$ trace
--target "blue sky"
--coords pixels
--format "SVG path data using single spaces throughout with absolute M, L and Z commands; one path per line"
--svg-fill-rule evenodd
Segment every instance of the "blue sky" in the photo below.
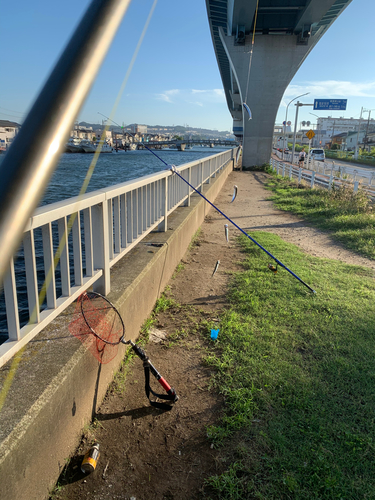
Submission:
M 211 39 L 204 0 L 159 0 L 114 118 L 117 123 L 146 123 L 150 125 L 184 125 L 222 130 L 232 130 L 232 119 L 227 108 Z M 0 28 L 1 61 L 0 68 L 0 118 L 21 122 L 37 95 L 81 17 L 89 4 L 88 0 L 66 0 L 59 2 L 48 0 L 3 2 L 1 7 Z M 297 95 L 310 92 L 301 102 L 310 103 L 315 98 L 348 98 L 348 106 L 345 112 L 331 112 L 331 116 L 359 117 L 362 106 L 371 111 L 375 119 L 375 66 L 373 62 L 372 27 L 375 16 L 375 2 L 364 0 L 354 0 L 318 43 L 299 70 L 286 91 L 275 122 L 280 124 L 285 118 L 285 105 Z M 102 122 L 99 113 L 109 116 L 154 0 L 133 0 L 89 96 L 78 117 L 79 121 Z M 324 117 L 326 113 L 314 111 L 309 107 L 302 107 L 298 119 L 316 121 L 309 111 Z M 295 107 L 291 104 L 288 117 L 294 124 Z

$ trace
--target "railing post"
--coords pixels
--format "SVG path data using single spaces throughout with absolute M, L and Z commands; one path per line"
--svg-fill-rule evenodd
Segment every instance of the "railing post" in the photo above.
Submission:
M 187 206 L 190 207 L 191 203 L 191 190 L 190 186 L 187 186 L 188 191 Z M 191 167 L 189 167 L 188 172 L 188 181 L 190 185 L 191 183 Z
M 162 198 L 163 202 L 162 207 L 162 211 L 163 221 L 159 224 L 158 229 L 159 232 L 166 232 L 168 228 L 167 225 L 168 202 L 168 176 L 167 176 L 163 179 L 162 190 Z
M 110 291 L 110 277 L 109 254 L 109 236 L 108 213 L 108 204 L 106 199 L 103 202 L 92 207 L 93 252 L 94 265 L 94 269 L 102 269 L 103 275 L 94 283 L 93 287 L 94 291 L 98 292 L 106 296 Z
M 44 224 L 42 227 L 43 252 L 45 273 L 46 277 L 44 286 L 46 287 L 46 297 L 47 307 L 52 309 L 56 308 L 55 277 L 55 270 L 53 249 L 52 228 L 51 223 Z
M 30 323 L 39 323 L 40 318 L 39 314 L 40 314 L 38 290 L 36 262 L 35 251 L 34 234 L 33 229 L 24 233 L 23 241 L 25 265 L 26 274 L 27 296 L 28 296 Z
M 277 175 L 279 175 L 280 162 L 276 162 L 277 164 Z
M 298 185 L 301 181 L 302 177 L 302 169 L 303 168 L 299 167 L 298 180 Z
M 355 181 L 354 184 L 353 191 L 354 193 L 358 192 L 359 185 L 359 181 Z
M 332 189 L 333 179 L 333 168 L 332 168 L 330 176 L 329 181 L 328 189 L 330 190 Z
M 312 190 L 314 188 L 315 176 L 316 172 L 314 171 L 312 171 L 311 180 L 311 186 L 310 186 Z
M 14 265 L 14 261 L 12 257 L 9 267 L 4 276 L 4 292 L 6 309 L 6 313 L 8 328 L 8 336 L 10 340 L 14 341 L 19 340 L 20 336 L 20 329 L 18 307 L 18 301 L 17 297 L 15 276 Z
M 93 276 L 94 272 L 93 257 L 93 247 L 92 224 L 92 211 L 91 207 L 84 210 L 84 230 L 85 252 L 86 272 L 86 276 L 89 277 Z
M 289 168 L 289 179 L 292 179 L 292 165 L 290 165 Z
M 285 177 L 285 163 L 281 164 L 283 165 L 282 168 L 282 177 Z

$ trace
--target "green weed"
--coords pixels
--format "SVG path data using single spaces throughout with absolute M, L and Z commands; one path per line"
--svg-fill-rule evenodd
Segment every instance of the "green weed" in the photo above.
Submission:
M 205 359 L 215 372 L 212 383 L 225 399 L 225 414 L 219 424 L 207 430 L 215 446 L 222 446 L 228 454 L 228 471 L 208 480 L 209 487 L 215 490 L 214 498 L 311 499 L 347 499 L 372 498 L 375 487 L 375 423 L 373 416 L 375 408 L 375 314 L 373 306 L 375 295 L 375 274 L 372 270 L 306 255 L 294 246 L 269 233 L 256 232 L 253 237 L 318 292 L 314 295 L 288 273 L 280 268 L 276 276 L 269 271 L 265 255 L 247 238 L 241 238 L 241 245 L 247 257 L 242 270 L 233 280 L 229 294 L 230 307 L 221 318 L 217 349 Z M 246 445 L 238 455 L 238 435 Z
M 353 192 L 351 188 L 343 186 L 329 191 L 325 189 L 313 189 L 297 187 L 296 183 L 274 175 L 267 184 L 268 189 L 274 191 L 271 199 L 279 209 L 292 212 L 304 218 L 321 229 L 330 231 L 331 235 L 347 247 L 361 254 L 371 258 L 375 258 L 375 218 L 371 202 L 363 191 Z

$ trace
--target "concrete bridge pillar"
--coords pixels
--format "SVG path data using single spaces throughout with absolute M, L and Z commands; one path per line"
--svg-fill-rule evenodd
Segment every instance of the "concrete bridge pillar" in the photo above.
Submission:
M 176 143 L 177 149 L 180 151 L 184 151 L 186 146 L 186 144 L 184 143 Z
M 243 155 L 242 166 L 247 167 L 264 164 L 269 161 L 272 149 L 273 132 L 276 115 L 285 90 L 291 80 L 311 49 L 313 44 L 309 41 L 309 45 L 297 45 L 297 35 L 256 35 L 249 76 L 249 68 L 252 36 L 246 36 L 246 45 L 235 45 L 235 37 L 225 35 L 221 27 L 219 31 L 221 39 L 231 66 L 232 72 L 236 81 L 232 86 L 234 107 L 231 114 L 234 118 L 234 127 L 238 129 L 243 125 Z M 247 103 L 252 113 L 252 119 L 249 121 L 247 111 L 242 114 L 242 102 Z

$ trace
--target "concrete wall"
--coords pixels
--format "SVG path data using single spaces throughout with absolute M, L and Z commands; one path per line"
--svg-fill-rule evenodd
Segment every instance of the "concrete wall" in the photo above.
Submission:
M 79 443 L 84 425 L 90 422 L 99 406 L 114 375 L 118 369 L 126 347 L 120 346 L 118 355 L 110 364 L 101 365 L 69 332 L 68 325 L 74 317 L 74 304 L 29 344 L 23 351 L 0 370 L 0 388 L 13 380 L 0 415 L 0 496 L 2 500 L 26 500 L 47 498 L 65 465 L 65 461 L 74 451 Z M 200 226 L 210 207 L 198 194 L 191 197 L 191 206 L 178 208 L 168 219 L 168 231 L 150 233 L 145 241 L 163 243 L 162 247 L 150 247 L 141 243 L 112 268 L 110 300 L 116 304 L 124 320 L 127 338 L 136 339 L 141 326 L 152 310 L 156 301 L 169 281 L 176 267 L 186 251 L 192 237 Z M 204 195 L 213 202 L 234 165 L 231 161 L 218 177 L 209 185 L 205 185 Z

